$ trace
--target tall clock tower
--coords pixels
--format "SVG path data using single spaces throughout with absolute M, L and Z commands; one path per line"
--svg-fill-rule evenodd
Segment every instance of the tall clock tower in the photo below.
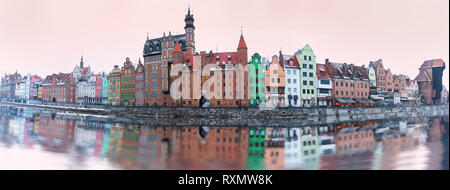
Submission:
M 194 31 L 195 31 L 194 21 L 193 14 L 192 16 L 190 12 L 190 8 L 189 6 L 187 15 L 185 17 L 185 24 L 186 24 L 184 28 L 185 28 L 186 42 L 186 50 L 187 54 L 195 54 L 195 35 Z

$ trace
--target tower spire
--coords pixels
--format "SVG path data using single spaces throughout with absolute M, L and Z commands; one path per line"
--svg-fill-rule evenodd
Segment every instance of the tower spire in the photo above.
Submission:
M 83 58 L 83 54 L 81 55 L 80 68 L 83 68 L 84 64 Z

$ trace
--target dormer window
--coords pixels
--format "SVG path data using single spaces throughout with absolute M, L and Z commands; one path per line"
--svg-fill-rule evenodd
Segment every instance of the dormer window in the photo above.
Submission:
M 293 61 L 291 60 L 290 59 L 289 63 L 292 67 L 293 64 Z

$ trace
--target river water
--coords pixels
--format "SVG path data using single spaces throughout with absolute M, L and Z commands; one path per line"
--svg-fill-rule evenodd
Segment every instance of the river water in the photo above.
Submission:
M 15 109 L 10 107 L 1 107 L 0 120 L 0 170 L 17 169 L 93 169 L 97 170 L 106 169 L 223 169 L 285 169 L 320 170 L 436 170 L 449 168 L 448 117 L 440 118 L 415 118 L 384 121 L 375 121 L 359 123 L 346 123 L 318 126 L 302 126 L 285 128 L 257 127 L 179 126 L 135 125 L 120 123 L 106 123 L 75 116 L 69 117 L 56 111 L 49 114 L 32 108 Z

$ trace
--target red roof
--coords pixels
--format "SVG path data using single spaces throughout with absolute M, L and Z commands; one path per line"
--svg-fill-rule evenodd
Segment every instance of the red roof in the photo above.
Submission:
M 319 78 L 324 78 L 331 79 L 332 77 L 329 69 L 327 65 L 325 64 L 316 64 L 316 73 L 318 78 L 321 79 Z
M 247 49 L 247 48 L 243 35 L 240 36 L 239 44 L 237 49 L 243 49 L 241 48 Z
M 173 52 L 175 53 L 176 52 L 182 52 L 179 42 L 177 41 L 174 48 Z
M 300 68 L 299 65 L 298 61 L 296 57 L 297 56 L 290 56 L 289 58 L 285 60 L 285 64 L 284 62 L 285 67 L 290 68 Z M 292 61 L 292 65 L 291 66 L 290 61 Z

